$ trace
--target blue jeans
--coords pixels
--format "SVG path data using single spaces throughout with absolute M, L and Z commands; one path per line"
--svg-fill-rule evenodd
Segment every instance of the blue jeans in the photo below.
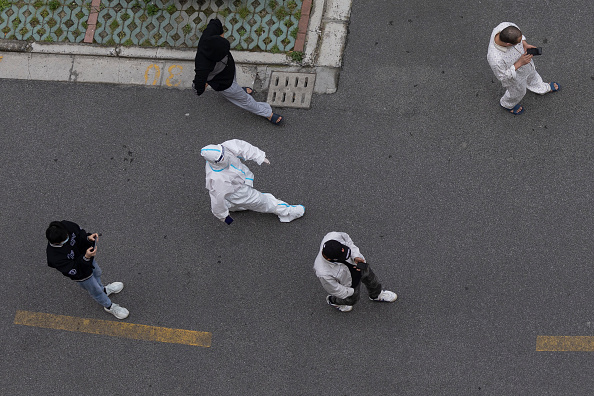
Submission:
M 85 281 L 77 282 L 83 289 L 87 290 L 92 297 L 96 301 L 103 306 L 107 308 L 111 306 L 112 302 L 104 291 L 104 287 L 100 279 L 102 271 L 94 259 L 93 264 L 94 268 L 92 276 Z

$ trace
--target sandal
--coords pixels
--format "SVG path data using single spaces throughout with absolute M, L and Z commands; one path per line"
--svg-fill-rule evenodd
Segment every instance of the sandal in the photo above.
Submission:
M 283 122 L 283 118 L 281 115 L 274 113 L 273 113 L 270 119 L 268 119 L 272 124 L 279 125 Z
M 500 106 L 504 109 L 508 111 L 514 115 L 519 115 L 523 113 L 525 109 L 524 108 L 521 104 L 518 103 L 518 104 L 511 109 Z
M 253 91 L 253 89 L 249 87 L 242 87 L 242 88 L 248 95 L 252 95 Z M 248 91 L 249 89 L 249 93 Z
M 549 83 L 551 90 L 548 92 L 554 92 L 559 91 L 561 87 L 559 83 L 555 82 L 550 82 L 552 83 Z M 557 88 L 555 88 L 555 85 L 557 85 Z

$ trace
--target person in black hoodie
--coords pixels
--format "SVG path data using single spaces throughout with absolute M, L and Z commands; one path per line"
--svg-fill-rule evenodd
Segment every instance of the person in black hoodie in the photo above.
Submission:
M 76 282 L 84 289 L 100 304 L 104 307 L 105 311 L 110 313 L 119 319 L 125 319 L 130 314 L 127 309 L 111 302 L 108 296 L 113 293 L 119 293 L 123 288 L 123 282 L 111 283 L 104 287 L 100 279 L 102 271 L 94 259 L 97 252 L 96 244 L 98 240 L 98 233 L 89 234 L 72 221 L 52 221 L 46 231 L 46 237 L 48 241 L 47 250 L 47 261 L 49 266 L 58 270 L 65 276 Z
M 206 89 L 210 85 L 214 90 L 219 92 L 232 103 L 255 114 L 266 118 L 272 123 L 279 126 L 283 120 L 283 117 L 273 112 L 271 106 L 265 102 L 257 102 L 251 97 L 252 89 L 248 87 L 241 88 L 236 81 L 236 72 L 234 60 L 230 52 L 230 42 L 223 37 L 224 32 L 221 21 L 217 19 L 210 20 L 199 41 L 195 61 L 195 76 L 192 86 L 199 97 Z

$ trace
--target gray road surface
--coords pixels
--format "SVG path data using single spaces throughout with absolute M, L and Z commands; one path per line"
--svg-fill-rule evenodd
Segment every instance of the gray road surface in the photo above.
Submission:
M 592 304 L 593 108 L 592 33 L 593 2 L 581 0 L 555 5 L 550 2 L 415 2 L 386 0 L 354 4 L 339 93 L 315 97 L 311 111 L 283 110 L 287 125 L 279 129 L 228 104 L 213 92 L 198 99 L 189 91 L 94 85 L 0 80 L 1 146 L 0 177 L 2 287 L 0 291 L 1 388 L 4 395 L 513 395 L 590 395 L 593 353 L 535 352 L 537 335 L 594 335 Z M 13 325 L 16 309 L 115 321 L 75 285 L 45 265 L 44 229 L 53 219 L 71 219 L 90 231 L 102 232 L 98 256 L 106 281 L 121 280 L 127 287 L 113 299 L 131 310 L 130 323 L 213 332 L 211 349 Z M 210 214 L 200 147 L 231 138 L 242 138 L 265 150 L 272 166 L 249 164 L 256 175 L 255 187 L 307 208 L 306 217 L 285 225 L 272 215 L 239 212 L 229 228 Z M 376 304 L 364 298 L 349 314 L 338 313 L 324 303 L 325 294 L 311 270 L 321 237 L 332 229 L 349 232 L 387 287 L 400 295 L 396 304 Z M 560 81 L 562 91 L 541 97 L 529 93 L 523 102 L 528 111 L 518 118 L 504 113 L 497 104 L 502 91 L 486 63 L 487 40 L 493 27 L 507 19 L 517 23 L 532 43 L 545 48 L 536 66 L 545 80 Z

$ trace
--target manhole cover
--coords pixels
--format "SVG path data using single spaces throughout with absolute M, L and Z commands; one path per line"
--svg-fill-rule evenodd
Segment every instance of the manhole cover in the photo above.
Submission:
M 267 101 L 272 106 L 298 108 L 309 108 L 311 104 L 311 100 L 313 92 L 316 74 L 312 73 L 280 72 L 273 72 L 271 76 Z

